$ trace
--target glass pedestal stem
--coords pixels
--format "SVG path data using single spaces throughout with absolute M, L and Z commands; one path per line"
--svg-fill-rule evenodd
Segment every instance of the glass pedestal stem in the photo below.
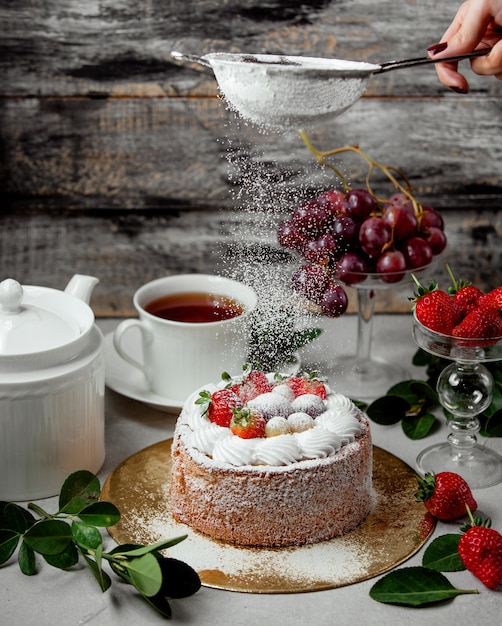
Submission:
M 357 290 L 358 309 L 357 332 L 357 345 L 356 360 L 358 371 L 364 374 L 365 368 L 370 359 L 373 324 L 373 317 L 376 294 L 375 290 L 361 288 Z
M 407 373 L 401 366 L 371 355 L 375 302 L 378 291 L 374 288 L 356 287 L 358 306 L 357 319 L 356 354 L 339 356 L 332 366 L 330 374 L 330 383 L 335 390 L 357 400 L 371 401 L 384 394 L 393 385 L 407 377 Z
M 437 389 L 442 406 L 453 415 L 448 422 L 449 432 L 448 441 L 451 446 L 451 452 L 452 458 L 460 462 L 469 460 L 472 456 L 477 440 L 477 435 L 480 429 L 480 423 L 477 416 L 489 407 L 492 399 L 493 379 L 490 373 L 484 365 L 480 363 L 453 362 L 443 370 L 438 380 Z
M 446 443 L 434 445 L 422 451 L 417 458 L 417 465 L 422 473 L 449 471 L 460 474 L 469 484 L 471 488 L 487 487 L 502 482 L 502 458 L 495 452 L 478 444 L 476 439 L 481 426 L 477 416 L 490 407 L 493 385 L 493 379 L 490 373 L 482 363 L 470 362 L 453 362 L 443 370 L 438 380 L 437 387 L 440 403 L 452 415 L 448 420 L 449 433 Z

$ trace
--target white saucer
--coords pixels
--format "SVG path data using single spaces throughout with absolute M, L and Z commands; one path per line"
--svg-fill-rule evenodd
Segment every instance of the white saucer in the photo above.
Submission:
M 179 413 L 184 403 L 180 401 L 163 397 L 150 391 L 144 377 L 140 371 L 121 358 L 115 349 L 113 342 L 113 332 L 106 334 L 104 340 L 105 364 L 105 379 L 107 387 L 126 397 L 139 401 L 154 409 L 171 413 Z M 124 349 L 134 358 L 141 360 L 141 336 L 137 333 L 125 333 L 122 339 Z M 286 374 L 296 374 L 300 368 L 300 359 L 299 354 L 295 353 L 295 363 L 284 366 L 281 371 Z
M 126 397 L 139 401 L 154 409 L 170 413 L 179 412 L 183 405 L 182 401 L 165 398 L 150 391 L 141 372 L 121 358 L 116 351 L 113 344 L 113 331 L 105 336 L 104 341 L 105 363 L 105 379 L 107 387 Z M 126 333 L 123 338 L 124 349 L 134 358 L 141 359 L 141 339 L 138 333 Z

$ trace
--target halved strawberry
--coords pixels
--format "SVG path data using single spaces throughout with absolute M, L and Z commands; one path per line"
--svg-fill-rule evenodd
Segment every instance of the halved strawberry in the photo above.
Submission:
M 316 373 L 304 373 L 300 376 L 294 376 L 288 379 L 286 383 L 293 391 L 296 397 L 307 394 L 313 394 L 319 396 L 322 400 L 326 399 L 327 395 L 326 387 L 323 381 L 319 379 Z
M 245 403 L 264 393 L 271 392 L 273 387 L 269 382 L 265 373 L 259 370 L 247 370 L 240 380 L 228 388 L 238 395 L 244 403 Z

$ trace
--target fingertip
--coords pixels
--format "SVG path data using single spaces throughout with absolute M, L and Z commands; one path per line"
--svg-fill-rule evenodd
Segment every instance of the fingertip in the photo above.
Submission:
M 428 55 L 432 57 L 442 52 L 447 49 L 449 43 L 445 42 L 441 42 L 433 45 L 428 48 L 427 49 Z

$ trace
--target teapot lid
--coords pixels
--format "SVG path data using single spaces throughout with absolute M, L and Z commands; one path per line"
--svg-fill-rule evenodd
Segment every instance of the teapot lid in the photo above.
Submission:
M 70 343 L 81 335 L 80 325 L 64 307 L 54 305 L 50 295 L 51 290 L 33 287 L 24 288 L 16 281 L 10 278 L 0 282 L 0 356 L 17 355 L 44 352 Z

